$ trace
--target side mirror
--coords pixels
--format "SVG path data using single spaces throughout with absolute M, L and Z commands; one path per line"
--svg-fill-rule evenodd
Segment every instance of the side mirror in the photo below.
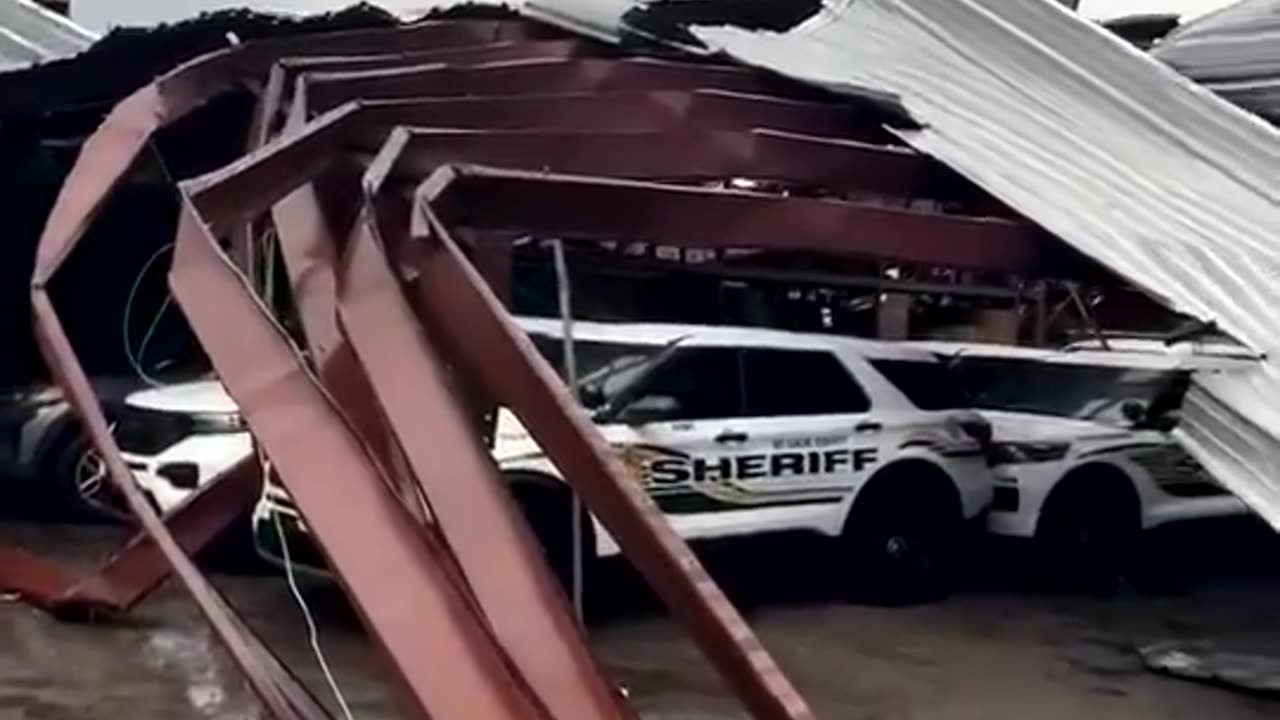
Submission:
M 606 402 L 606 398 L 602 389 L 599 385 L 592 384 L 578 386 L 577 393 L 581 404 L 586 408 L 601 408 Z
M 621 411 L 618 415 L 618 419 L 628 425 L 642 425 L 647 423 L 669 419 L 679 410 L 679 404 L 676 399 L 668 396 L 645 396 L 635 400 Z
M 1126 419 L 1135 425 L 1139 425 L 1147 420 L 1147 406 L 1140 401 L 1134 400 L 1128 400 L 1123 403 L 1121 407 L 1121 412 Z

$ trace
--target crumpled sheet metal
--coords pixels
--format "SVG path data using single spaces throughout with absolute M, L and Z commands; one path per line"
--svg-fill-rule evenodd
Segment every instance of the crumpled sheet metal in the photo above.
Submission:
M 1280 0 L 1244 0 L 1186 23 L 1162 39 L 1151 52 L 1153 56 L 1228 100 L 1273 122 L 1280 121 L 1280 44 L 1276 40 L 1280 32 Z
M 1248 652 L 1217 647 L 1211 642 L 1195 642 L 1165 641 L 1141 647 L 1139 653 L 1149 670 L 1178 678 L 1213 684 L 1229 689 L 1273 697 L 1280 695 L 1280 658 L 1256 652 Z
M 1280 424 L 1280 405 L 1268 399 L 1280 398 L 1280 380 L 1272 362 L 1252 371 L 1199 373 L 1184 402 L 1181 427 L 1174 432 L 1177 439 L 1204 467 L 1251 507 L 1275 529 L 1280 532 L 1280 437 L 1276 434 Z

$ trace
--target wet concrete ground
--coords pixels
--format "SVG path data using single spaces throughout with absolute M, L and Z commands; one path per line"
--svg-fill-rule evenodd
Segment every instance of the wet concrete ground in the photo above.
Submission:
M 1154 597 L 1127 590 L 1112 598 L 1030 591 L 1024 581 L 1028 559 L 1003 548 L 981 548 L 967 574 L 966 586 L 943 603 L 909 608 L 874 608 L 844 604 L 830 588 L 831 562 L 814 543 L 798 541 L 755 543 L 716 550 L 709 559 L 786 671 L 824 719 L 1024 718 L 1052 719 L 1173 718 L 1229 720 L 1273 716 L 1280 702 L 1147 673 L 1133 648 L 1164 639 L 1215 640 L 1231 647 L 1280 652 L 1280 542 L 1266 533 L 1246 528 L 1186 533 L 1157 543 L 1156 556 L 1173 560 L 1170 584 L 1181 589 Z M 0 720 L 173 720 L 181 718 L 239 719 L 264 717 L 194 607 L 178 589 L 169 586 L 124 622 L 108 626 L 65 625 L 14 601 L 0 604 Z M 632 577 L 615 567 L 600 580 L 609 586 L 590 629 L 596 652 L 645 717 L 666 720 L 725 720 L 744 716 L 687 639 L 648 602 Z M 320 624 L 321 643 L 357 718 L 372 720 L 397 716 L 377 660 L 336 592 L 314 587 L 307 595 Z M 322 698 L 327 696 L 297 609 L 283 580 L 272 576 L 240 572 L 215 574 L 215 581 L 262 635 Z M 106 528 L 68 528 L 9 523 L 0 526 L 0 536 L 79 562 L 91 561 L 120 531 Z

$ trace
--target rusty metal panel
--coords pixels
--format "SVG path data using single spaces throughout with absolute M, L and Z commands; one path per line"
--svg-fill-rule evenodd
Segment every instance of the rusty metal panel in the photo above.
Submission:
M 417 255 L 419 276 L 414 282 L 424 322 L 455 359 L 476 376 L 492 394 L 515 412 L 574 488 L 685 627 L 757 719 L 810 718 L 811 712 L 750 629 L 638 484 L 633 483 L 551 369 L 509 319 L 431 211 L 429 204 L 436 193 L 424 192 L 415 217 L 415 236 L 427 246 Z M 451 172 L 447 167 L 434 177 L 434 191 L 446 188 Z

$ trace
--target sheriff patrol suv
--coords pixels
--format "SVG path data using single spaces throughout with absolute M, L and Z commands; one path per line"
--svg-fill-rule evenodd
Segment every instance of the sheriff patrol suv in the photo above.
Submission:
M 939 376 L 945 369 L 929 353 L 883 342 L 745 328 L 580 322 L 574 324 L 575 356 L 581 374 L 577 392 L 596 425 L 681 536 L 693 540 L 800 530 L 839 538 L 847 547 L 847 578 L 877 581 L 867 592 L 903 599 L 939 591 L 943 561 L 967 519 L 977 518 L 987 509 L 992 492 L 984 445 L 990 429 Z M 496 424 L 493 454 L 559 575 L 568 577 L 572 554 L 571 495 L 558 470 L 511 413 L 503 410 Z M 297 535 L 303 528 L 283 488 L 270 482 L 255 514 L 259 547 L 269 557 L 278 557 L 279 537 Z M 556 365 L 563 355 L 559 321 L 517 319 L 546 358 Z M 587 558 L 617 555 L 620 549 L 601 525 L 591 522 L 585 540 Z
M 928 352 L 883 342 L 745 328 L 580 322 L 574 324 L 575 356 L 581 377 L 576 391 L 599 430 L 682 536 L 693 540 L 797 530 L 837 537 L 845 545 L 849 579 L 877 580 L 866 592 L 906 599 L 939 590 L 944 560 L 965 520 L 979 518 L 991 501 L 992 485 L 985 458 L 986 422 L 966 408 L 940 363 Z M 184 409 L 201 423 L 179 422 L 183 433 L 148 443 L 129 443 L 129 460 L 152 486 L 182 467 L 204 480 L 250 453 L 251 442 L 222 387 L 209 383 L 150 391 L 145 405 Z M 567 578 L 573 553 L 570 491 L 557 470 L 511 413 L 502 410 L 496 424 L 493 454 L 558 573 Z M 255 541 L 265 558 L 280 560 L 284 539 L 293 565 L 322 571 L 322 563 L 306 539 L 304 525 L 282 485 L 269 479 L 254 513 Z M 559 321 L 516 319 L 549 361 L 558 365 L 563 355 Z M 583 539 L 587 558 L 617 555 L 620 548 L 598 523 L 591 522 Z M 174 395 L 175 402 L 160 403 L 156 393 Z M 198 433 L 214 417 L 218 427 Z
M 1061 570 L 1114 575 L 1140 532 L 1173 522 L 1247 514 L 1246 506 L 1205 472 L 1167 433 L 1174 425 L 1183 394 L 1197 365 L 1180 356 L 1116 350 L 1069 349 L 1052 350 L 994 345 L 929 342 L 913 344 L 940 354 L 967 390 L 973 403 L 993 425 L 992 455 L 996 486 L 988 527 L 992 533 L 1037 539 Z

